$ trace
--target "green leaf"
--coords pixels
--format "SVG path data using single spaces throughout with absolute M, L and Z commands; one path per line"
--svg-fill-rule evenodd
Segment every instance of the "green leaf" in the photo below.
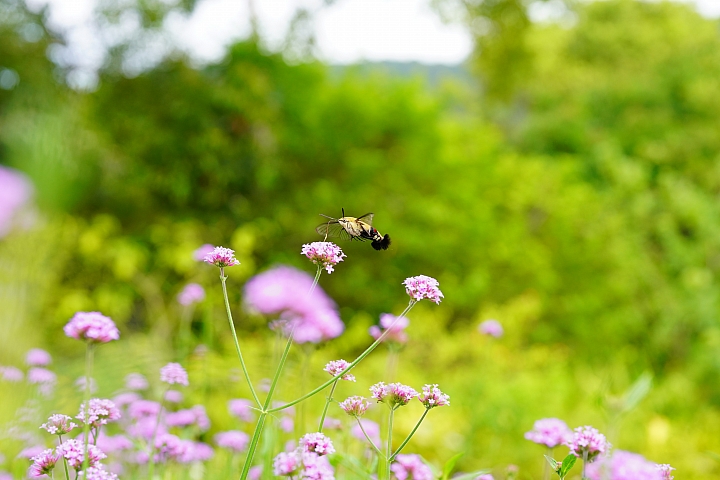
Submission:
M 547 455 L 544 455 L 545 459 L 547 460 L 551 467 L 553 471 L 557 472 L 559 464 L 555 459 Z
M 450 474 L 454 468 L 457 462 L 464 454 L 464 452 L 460 452 L 449 459 L 444 465 L 443 470 L 442 479 L 445 480 L 449 479 Z
M 491 469 L 482 469 L 484 470 L 480 470 L 455 476 L 452 480 L 471 480 L 476 478 L 477 476 L 490 473 Z
M 563 459 L 562 464 L 560 468 L 559 474 L 560 478 L 564 478 L 572 467 L 573 467 L 577 460 L 578 459 L 574 455 L 570 454 Z

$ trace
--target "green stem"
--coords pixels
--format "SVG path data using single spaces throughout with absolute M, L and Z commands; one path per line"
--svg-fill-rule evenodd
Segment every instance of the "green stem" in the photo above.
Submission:
M 256 428 L 251 441 L 241 475 L 241 480 L 245 480 L 251 466 L 258 443 L 262 433 L 269 406 L 271 405 L 272 397 L 287 359 L 293 340 L 295 328 L 294 324 L 288 336 L 285 348 L 278 364 L 275 374 L 273 378 L 264 404 L 256 425 Z
M 322 271 L 322 265 L 318 265 L 317 271 L 313 282 L 308 293 L 308 296 L 312 294 L 319 281 Z
M 406 445 L 410 440 L 417 430 L 425 418 L 430 409 L 426 407 L 426 409 L 418 421 L 413 429 L 397 449 L 390 457 L 389 460 L 391 463 L 395 458 Z
M 548 461 L 544 461 L 544 463 L 543 480 L 550 480 L 550 464 Z M 551 447 L 547 447 L 546 457 L 547 456 L 552 458 L 552 454 L 553 450 Z
M 388 422 L 387 444 L 386 451 L 386 460 L 384 465 L 385 469 L 385 474 L 384 478 L 390 480 L 390 475 L 392 459 L 392 438 L 393 426 L 394 414 L 396 407 L 391 407 Z
M 65 475 L 66 480 L 70 480 L 70 476 L 69 475 L 67 459 L 63 456 L 63 463 L 64 467 Z M 62 435 L 58 435 L 59 439 L 59 445 L 63 444 L 62 443 Z
M 583 461 L 581 478 L 582 480 L 586 480 L 587 479 L 586 474 L 586 468 L 588 461 L 588 453 L 587 449 L 583 449 Z
M 252 395 L 258 406 L 261 407 L 262 405 L 256 393 L 253 385 L 250 379 L 249 373 L 246 366 L 242 355 L 233 320 L 228 298 L 226 283 L 227 278 L 224 273 L 224 268 L 220 267 L 220 277 L 222 285 L 224 300 L 228 319 L 235 345 L 244 375 L 248 384 Z
M 370 444 L 380 457 L 384 456 L 382 452 L 380 450 L 374 443 L 365 430 L 360 419 L 357 417 L 355 417 L 362 432 Z
M 90 404 L 89 406 L 91 392 L 90 387 L 92 372 L 94 349 L 94 342 L 88 342 L 86 349 L 85 381 L 84 402 L 84 429 L 83 434 L 84 444 L 83 471 L 86 472 L 89 465 L 89 459 L 88 455 L 89 445 L 90 423 L 88 421 L 90 417 Z
M 248 451 L 244 465 L 242 470 L 240 479 L 245 480 L 248 474 L 251 467 L 252 461 L 263 429 L 267 414 L 267 412 L 261 412 L 259 416 L 251 442 Z
M 349 372 L 353 368 L 373 351 L 387 336 L 398 320 L 407 314 L 418 301 L 411 299 L 408 305 L 405 309 L 385 331 L 361 354 L 341 372 L 310 392 L 290 402 L 278 407 L 267 410 L 268 413 L 279 411 L 294 405 L 302 401 L 315 395 Z
M 324 424 L 324 422 L 329 406 L 333 399 L 333 395 L 339 380 L 336 380 L 333 384 L 330 392 L 325 404 L 321 417 L 319 424 L 318 430 L 321 434 Z

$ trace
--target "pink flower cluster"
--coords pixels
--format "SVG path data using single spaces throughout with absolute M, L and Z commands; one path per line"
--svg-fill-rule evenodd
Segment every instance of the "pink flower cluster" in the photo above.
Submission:
M 499 321 L 492 319 L 482 321 L 478 327 L 479 332 L 483 334 L 497 338 L 502 337 L 504 331 L 502 326 Z
M 254 420 L 254 416 L 252 408 L 253 405 L 251 401 L 244 399 L 231 399 L 228 403 L 228 407 L 229 411 L 232 415 L 245 422 L 251 422 Z
M 334 360 L 327 363 L 323 370 L 329 373 L 333 377 L 334 377 L 344 371 L 350 364 L 350 363 L 342 359 L 338 360 Z M 355 376 L 351 374 L 347 373 L 340 378 L 343 380 L 355 382 L 356 380 Z
M 526 439 L 541 445 L 545 445 L 549 448 L 554 448 L 565 443 L 572 438 L 572 432 L 565 422 L 556 418 L 544 418 L 536 421 L 533 426 L 533 430 L 526 432 L 524 436 Z
M 423 275 L 412 277 L 410 277 L 404 280 L 403 284 L 405 285 L 407 294 L 415 301 L 419 301 L 426 298 L 438 304 L 444 296 L 439 288 L 439 282 L 434 278 Z
M 164 382 L 170 384 L 178 384 L 186 386 L 190 385 L 189 384 L 188 375 L 184 368 L 178 363 L 171 362 L 161 368 L 160 373 L 160 379 Z
M 249 437 L 246 433 L 239 431 L 234 430 L 217 433 L 214 437 L 215 443 L 220 447 L 225 448 L 233 452 L 241 452 L 247 449 L 249 442 Z
M 583 426 L 575 429 L 571 439 L 565 442 L 565 445 L 569 447 L 570 453 L 579 458 L 583 458 L 583 453 L 587 452 L 588 462 L 592 462 L 599 455 L 604 453 L 610 448 L 610 444 L 606 440 L 605 436 L 596 429 L 590 426 Z
M 587 466 L 586 475 L 591 480 L 602 480 L 606 478 L 614 480 L 664 480 L 663 472 L 658 468 L 657 464 L 649 461 L 641 455 L 621 450 L 615 450 L 611 456 L 603 458 Z
M 668 464 L 657 464 L 656 467 L 662 474 L 662 480 L 674 480 L 674 476 L 672 476 L 671 472 L 676 469 L 674 468 Z
M 309 433 L 300 438 L 299 443 L 304 452 L 313 452 L 319 455 L 326 455 L 334 453 L 335 449 L 329 437 L 319 432 L 315 433 Z
M 188 283 L 182 290 L 178 295 L 177 298 L 178 303 L 183 306 L 188 306 L 201 301 L 205 299 L 205 291 L 202 286 L 196 283 Z
M 294 328 L 294 341 L 298 343 L 317 343 L 337 337 L 344 331 L 344 325 L 339 317 L 335 303 L 318 286 L 308 295 L 314 279 L 306 273 L 288 266 L 280 266 L 257 275 L 247 282 L 244 289 L 244 298 L 247 309 L 266 315 L 279 315 L 280 319 L 273 324 L 287 334 Z
M 75 439 L 68 439 L 58 446 L 56 452 L 67 460 L 69 466 L 76 470 L 80 470 L 82 468 L 84 460 L 84 444 L 82 441 Z M 103 459 L 107 457 L 99 448 L 92 444 L 88 444 L 88 462 L 89 466 L 95 466 Z
M 68 433 L 78 425 L 71 421 L 71 417 L 61 414 L 54 414 L 49 417 L 47 423 L 42 424 L 40 428 L 45 429 L 49 433 L 53 435 L 63 435 Z
M 204 256 L 203 260 L 207 263 L 221 268 L 239 265 L 241 263 L 234 257 L 234 250 L 218 246 Z
M 380 326 L 374 325 L 370 327 L 369 332 L 372 337 L 377 340 L 385 331 L 389 331 L 383 341 L 395 342 L 401 344 L 406 344 L 408 337 L 405 330 L 409 325 L 409 319 L 406 317 L 398 317 L 394 315 L 386 313 L 380 314 Z
M 430 468 L 424 463 L 419 455 L 411 454 L 401 454 L 396 457 L 395 462 L 391 465 L 391 469 L 397 480 L 432 480 L 435 478 Z
M 370 389 L 372 398 L 374 398 L 379 402 L 386 403 L 391 408 L 407 405 L 412 399 L 418 396 L 418 392 L 408 386 L 398 383 L 392 383 L 387 386 L 384 382 L 380 382 L 370 387 Z
M 352 396 L 339 403 L 340 408 L 344 410 L 348 415 L 355 417 L 359 417 L 363 415 L 368 410 L 369 406 L 367 399 L 361 396 Z
M 43 367 L 49 365 L 52 361 L 50 354 L 46 351 L 42 349 L 37 348 L 33 348 L 28 351 L 26 355 L 26 364 L 30 366 L 39 366 Z
M 313 242 L 309 244 L 304 244 L 301 251 L 301 254 L 306 256 L 312 263 L 325 268 L 328 274 L 332 273 L 335 265 L 339 263 L 346 256 L 342 251 L 340 247 L 331 242 Z
M 105 471 L 103 465 L 99 464 L 98 465 L 87 468 L 87 475 L 82 471 L 78 472 L 78 478 L 82 478 L 84 480 L 118 480 L 118 476 L 114 473 Z
M 0 165 L 0 238 L 6 236 L 13 227 L 17 225 L 19 219 L 18 215 L 29 202 L 33 193 L 33 186 L 29 179 L 23 174 L 15 170 Z
M 53 449 L 47 449 L 36 455 L 31 458 L 33 462 L 30 468 L 30 472 L 33 477 L 39 477 L 46 475 L 52 478 L 52 472 L 56 464 L 60 457 L 59 455 L 55 453 Z
M 92 428 L 96 428 L 109 422 L 112 422 L 121 418 L 121 413 L 112 401 L 108 399 L 103 399 L 95 398 L 89 400 L 89 407 L 86 414 L 86 404 L 82 404 L 80 407 L 80 411 L 76 418 L 85 423 L 89 423 Z
M 445 394 L 439 389 L 437 384 L 431 385 L 427 384 L 422 387 L 422 393 L 418 397 L 419 401 L 428 409 L 440 406 L 450 406 L 450 400 L 449 395 Z
M 296 479 L 317 480 L 334 480 L 334 471 L 326 456 L 321 456 L 313 452 L 306 452 L 299 449 L 289 452 L 282 452 L 276 456 L 273 462 L 273 471 L 276 476 L 288 476 Z
M 64 327 L 65 334 L 69 337 L 94 343 L 105 343 L 119 339 L 119 331 L 113 321 L 99 312 L 77 312 Z

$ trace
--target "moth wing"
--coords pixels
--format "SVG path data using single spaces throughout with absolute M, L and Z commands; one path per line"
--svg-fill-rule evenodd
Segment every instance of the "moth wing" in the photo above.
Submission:
M 338 237 L 345 240 L 350 240 L 350 236 L 340 224 L 336 220 L 320 224 L 316 228 L 317 233 L 323 236 L 332 237 Z
M 367 213 L 362 216 L 357 218 L 358 221 L 361 221 L 366 223 L 371 226 L 373 221 L 374 213 Z

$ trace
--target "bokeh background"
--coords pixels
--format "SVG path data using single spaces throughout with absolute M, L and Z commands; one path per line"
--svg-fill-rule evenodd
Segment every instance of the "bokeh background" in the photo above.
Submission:
M 62 327 L 76 311 L 102 311 L 120 326 L 122 340 L 99 350 L 96 378 L 101 395 L 112 395 L 131 371 L 152 375 L 168 361 L 181 360 L 191 371 L 192 397 L 206 405 L 214 426 L 227 421 L 226 400 L 249 395 L 239 378 L 216 270 L 193 259 L 193 250 L 206 243 L 234 248 L 242 264 L 229 270 L 230 295 L 241 339 L 257 379 L 271 376 L 273 336 L 265 320 L 242 310 L 242 286 L 251 276 L 280 263 L 315 272 L 300 254 L 300 245 L 320 239 L 314 229 L 325 215 L 375 213 L 375 227 L 394 238 L 389 252 L 375 252 L 366 244 L 340 243 L 348 258 L 319 283 L 339 306 L 346 333 L 327 344 L 296 349 L 290 360 L 289 383 L 309 370 L 308 385 L 325 380 L 322 365 L 334 358 L 352 359 L 372 340 L 367 332 L 383 312 L 399 313 L 408 301 L 400 282 L 421 273 L 438 279 L 446 299 L 439 305 L 421 303 L 410 314 L 409 341 L 400 354 L 394 379 L 385 378 L 389 350 L 380 349 L 356 371 L 358 385 L 343 385 L 341 395 L 362 394 L 374 382 L 437 383 L 452 397 L 452 408 L 435 410 L 408 448 L 439 465 L 461 450 L 460 470 L 491 468 L 500 479 L 508 465 L 519 465 L 519 478 L 540 478 L 543 449 L 522 438 L 537 418 L 560 417 L 572 427 L 591 424 L 607 434 L 613 445 L 677 467 L 676 479 L 710 479 L 720 475 L 720 296 L 720 22 L 689 3 L 636 1 L 436 0 L 431 6 L 436 17 L 467 32 L 473 52 L 458 65 L 387 62 L 334 63 L 318 49 L 316 18 L 345 0 L 296 5 L 286 30 L 272 38 L 248 8 L 247 27 L 212 58 L 193 57 L 167 26 L 203 5 L 192 0 L 101 1 L 92 9 L 88 58 L 42 3 L 0 0 L 0 165 L 22 172 L 32 185 L 32 197 L 10 213 L 9 187 L 2 193 L 3 235 L 0 239 L 0 365 L 22 366 L 26 350 L 38 346 L 53 353 L 63 405 L 74 409 L 82 396 L 71 387 L 83 368 L 83 349 L 62 334 Z M 181 342 L 177 334 L 183 313 L 175 297 L 188 281 L 202 284 L 209 296 L 192 311 L 192 335 Z M 0 420 L 6 424 L 17 416 L 15 393 L 2 386 Z M 482 335 L 477 324 L 492 317 L 505 327 L 500 339 Z M 17 445 L 3 435 L 0 445 L 9 459 Z M 412 428 L 415 417 L 397 420 L 400 431 Z

